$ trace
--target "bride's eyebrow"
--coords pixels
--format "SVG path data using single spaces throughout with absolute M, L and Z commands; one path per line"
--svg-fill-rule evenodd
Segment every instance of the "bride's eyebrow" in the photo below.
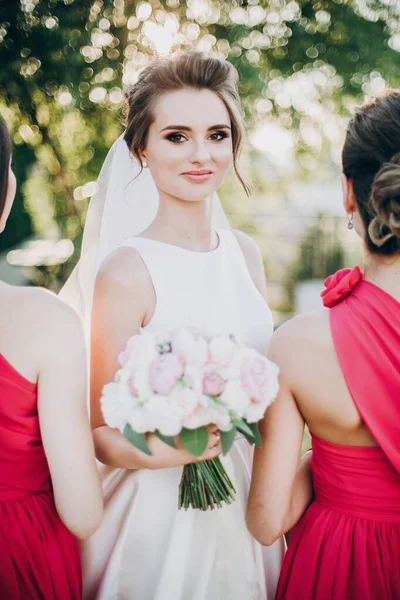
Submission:
M 187 131 L 189 132 L 192 131 L 192 128 L 182 125 L 168 125 L 168 126 L 162 129 L 161 132 L 168 130 L 172 130 Z M 206 131 L 211 131 L 223 129 L 227 129 L 230 130 L 231 128 L 229 125 L 225 124 L 217 124 L 219 125 L 214 125 L 209 127 Z

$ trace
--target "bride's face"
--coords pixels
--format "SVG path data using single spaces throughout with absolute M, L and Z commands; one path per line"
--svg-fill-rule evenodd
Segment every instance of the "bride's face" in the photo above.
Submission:
M 200 201 L 205 199 L 219 187 L 227 173 L 232 161 L 232 142 L 231 123 L 229 113 L 224 103 L 215 93 L 208 90 L 185 89 L 164 94 L 157 100 L 153 109 L 154 120 L 149 129 L 148 139 L 145 151 L 142 155 L 146 161 L 159 192 L 166 195 L 188 201 Z

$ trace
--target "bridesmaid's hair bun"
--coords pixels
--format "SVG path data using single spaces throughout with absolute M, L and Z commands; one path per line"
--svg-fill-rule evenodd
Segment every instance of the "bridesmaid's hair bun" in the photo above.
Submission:
M 400 151 L 389 162 L 384 164 L 378 172 L 373 182 L 371 197 L 371 206 L 372 210 L 376 215 L 372 220 L 368 229 L 369 234 L 373 242 L 376 246 L 381 247 L 393 237 L 400 240 Z
M 4 119 L 0 114 L 0 216 L 2 215 L 4 208 L 7 195 L 9 179 L 9 167 L 12 151 L 12 144 L 11 137 Z
M 389 89 L 386 93 L 367 102 L 357 111 L 349 123 L 342 154 L 343 173 L 352 181 L 358 211 L 364 223 L 366 232 L 365 240 L 368 248 L 371 252 L 378 254 L 391 255 L 400 251 L 400 91 Z
M 246 193 L 249 194 L 249 188 L 240 174 L 238 169 L 237 162 L 242 144 L 244 128 L 241 106 L 237 87 L 238 83 L 238 75 L 234 66 L 227 61 L 214 57 L 207 56 L 200 52 L 190 51 L 163 58 L 159 58 L 146 67 L 140 74 L 136 83 L 125 92 L 128 103 L 126 123 L 126 130 L 124 138 L 130 150 L 139 163 L 143 167 L 141 155 L 145 150 L 149 128 L 153 121 L 153 109 L 155 101 L 163 94 L 189 88 L 200 90 L 207 89 L 215 93 L 224 103 L 229 113 L 231 121 L 233 152 L 233 163 L 236 174 Z

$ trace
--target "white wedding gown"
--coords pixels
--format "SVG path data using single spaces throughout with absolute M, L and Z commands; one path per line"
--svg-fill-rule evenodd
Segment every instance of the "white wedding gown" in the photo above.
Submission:
M 100 465 L 105 499 L 105 516 L 99 530 L 82 545 L 84 600 L 273 600 L 285 548 L 282 538 L 269 548 L 262 548 L 246 529 L 245 515 L 251 470 L 251 448 L 244 439 L 237 439 L 227 457 L 221 458 L 236 488 L 236 499 L 231 505 L 211 511 L 178 510 L 178 489 L 182 468 L 130 471 Z M 228 230 L 218 230 L 219 244 L 215 250 L 208 252 L 192 252 L 173 245 L 137 237 L 126 240 L 123 244 L 139 251 L 151 275 L 157 299 L 155 314 L 146 329 L 156 332 L 187 325 L 204 326 L 212 333 L 233 333 L 245 343 L 263 353 L 267 350 L 273 329 L 271 313 L 250 277 L 241 249 L 234 233 Z

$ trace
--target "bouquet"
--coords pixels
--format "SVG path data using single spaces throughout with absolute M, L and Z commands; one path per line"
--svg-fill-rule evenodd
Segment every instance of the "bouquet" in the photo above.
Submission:
M 278 367 L 257 352 L 237 342 L 234 336 L 221 335 L 209 336 L 197 329 L 184 328 L 174 330 L 165 335 L 158 336 L 144 330 L 129 339 L 125 349 L 119 356 L 120 367 L 113 381 L 103 387 L 101 405 L 106 424 L 119 429 L 128 440 L 144 453 L 151 454 L 146 442 L 146 434 L 152 433 L 174 448 L 177 435 L 184 448 L 195 457 L 201 457 L 208 444 L 208 424 L 218 426 L 223 454 L 227 454 L 239 431 L 251 444 L 262 445 L 257 423 L 263 418 L 265 411 L 275 398 L 278 391 Z M 234 498 L 235 490 L 219 458 L 188 464 L 183 469 L 179 492 L 178 508 L 191 507 L 204 510 L 221 507 L 223 502 L 229 504 Z

